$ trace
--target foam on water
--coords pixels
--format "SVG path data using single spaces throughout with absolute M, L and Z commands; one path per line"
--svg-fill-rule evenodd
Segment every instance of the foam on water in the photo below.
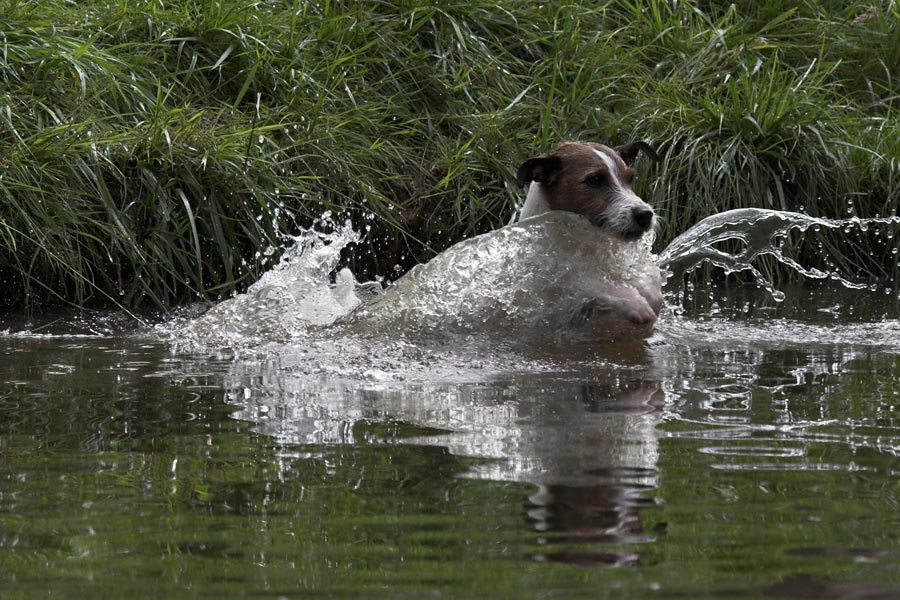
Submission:
M 658 273 L 649 251 L 649 241 L 624 243 L 606 238 L 581 216 L 565 213 L 540 216 L 460 243 L 427 264 L 419 266 L 379 295 L 380 283 L 358 283 L 348 269 L 337 270 L 342 248 L 360 238 L 348 226 L 336 228 L 332 234 L 304 231 L 285 252 L 278 265 L 244 293 L 235 295 L 195 319 L 176 319 L 158 326 L 155 331 L 178 352 L 257 360 L 277 360 L 281 367 L 299 376 L 365 380 L 374 382 L 470 379 L 505 372 L 549 369 L 546 350 L 535 352 L 528 345 L 536 339 L 547 340 L 564 336 L 569 340 L 608 336 L 612 326 L 603 314 L 585 315 L 580 311 L 600 284 L 627 285 L 632 279 Z
M 309 230 L 297 237 L 276 266 L 245 292 L 221 303 L 196 319 L 169 323 L 157 329 L 179 350 L 191 352 L 229 349 L 239 351 L 277 344 L 313 344 L 339 335 L 407 339 L 427 342 L 445 338 L 445 334 L 521 338 L 607 339 L 611 337 L 642 337 L 648 328 L 627 323 L 602 311 L 586 312 L 584 306 L 596 297 L 600 285 L 626 286 L 642 278 L 659 276 L 649 250 L 649 240 L 628 243 L 604 234 L 581 216 L 558 212 L 539 216 L 459 243 L 426 264 L 418 266 L 383 293 L 361 306 L 361 298 L 381 291 L 378 283 L 360 284 L 348 269 L 336 270 L 342 248 L 360 238 L 349 226 L 339 227 L 330 235 Z

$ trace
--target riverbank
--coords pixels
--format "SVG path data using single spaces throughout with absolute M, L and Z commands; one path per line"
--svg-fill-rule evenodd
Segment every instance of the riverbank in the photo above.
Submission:
M 827 217 L 891 215 L 900 190 L 900 122 L 897 118 L 900 65 L 900 7 L 892 3 L 856 3 L 836 11 L 819 2 L 775 2 L 740 10 L 727 3 L 616 2 L 602 8 L 588 2 L 506 3 L 340 2 L 294 5 L 233 0 L 203 2 L 45 1 L 8 7 L 0 42 L 0 276 L 4 282 L 0 302 L 11 307 L 56 302 L 161 308 L 200 298 L 215 300 L 251 283 L 273 264 L 287 235 L 303 227 L 350 220 L 365 237 L 345 258 L 359 278 L 392 277 L 459 240 L 507 222 L 524 193 L 514 187 L 514 171 L 522 160 L 550 149 L 559 139 L 648 140 L 660 149 L 661 162 L 642 165 L 638 190 L 665 218 L 658 245 L 715 211 L 747 206 L 794 210 Z M 897 278 L 896 241 L 877 236 L 844 241 L 832 252 L 862 278 Z

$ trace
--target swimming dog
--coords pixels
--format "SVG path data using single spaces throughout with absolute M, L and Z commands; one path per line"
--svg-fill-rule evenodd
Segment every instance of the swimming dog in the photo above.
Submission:
M 598 143 L 565 142 L 548 154 L 526 160 L 517 171 L 517 182 L 520 187 L 530 184 L 525 203 L 519 215 L 520 221 L 554 210 L 573 212 L 585 216 L 592 224 L 626 241 L 634 241 L 655 228 L 657 219 L 654 210 L 633 191 L 634 164 L 639 154 L 643 153 L 656 162 L 659 156 L 650 145 L 642 141 L 636 141 L 612 148 Z M 660 277 L 650 273 L 631 286 L 621 287 L 605 286 L 600 289 L 597 297 L 585 307 L 586 317 L 596 312 L 618 314 L 639 325 L 651 325 L 655 322 L 663 304 Z
M 458 334 L 488 336 L 530 344 L 548 342 L 635 340 L 649 336 L 662 305 L 661 276 L 643 236 L 655 228 L 656 213 L 632 189 L 633 166 L 639 152 L 655 158 L 655 151 L 643 141 L 613 148 L 600 145 L 568 142 L 546 155 L 527 160 L 518 171 L 518 182 L 531 185 L 519 222 L 458 242 L 427 262 L 415 267 L 345 319 L 345 323 L 367 334 L 385 333 L 432 339 Z

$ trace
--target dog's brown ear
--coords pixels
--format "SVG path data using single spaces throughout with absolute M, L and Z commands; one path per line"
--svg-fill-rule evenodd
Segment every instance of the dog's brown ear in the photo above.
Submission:
M 561 161 L 559 157 L 554 155 L 546 155 L 526 160 L 518 170 L 516 179 L 518 187 L 523 187 L 528 183 L 535 181 L 543 183 L 552 183 L 556 178 L 561 168 Z
M 642 152 L 655 162 L 659 160 L 657 153 L 650 145 L 642 141 L 636 141 L 624 145 L 616 146 L 614 149 L 622 158 L 626 165 L 633 166 L 639 153 Z

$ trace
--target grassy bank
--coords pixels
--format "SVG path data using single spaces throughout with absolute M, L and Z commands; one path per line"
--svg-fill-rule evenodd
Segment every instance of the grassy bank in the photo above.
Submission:
M 649 140 L 661 149 L 661 163 L 644 166 L 639 190 L 666 218 L 660 244 L 710 213 L 741 206 L 799 209 L 821 216 L 884 215 L 894 212 L 900 189 L 900 6 L 892 2 L 861 2 L 834 9 L 829 2 L 774 0 L 744 8 L 716 2 L 513 2 L 335 1 L 301 4 L 240 0 L 161 3 L 141 0 L 1 2 L 0 31 L 0 301 L 6 304 L 117 302 L 127 306 L 168 306 L 200 297 L 214 300 L 254 281 L 275 257 L 283 235 L 312 224 L 328 211 L 370 233 L 348 260 L 361 276 L 394 275 L 456 241 L 508 221 L 522 193 L 513 184 L 517 164 L 569 137 L 604 141 Z M 878 278 L 898 271 L 884 243 L 862 274 Z M 869 256 L 866 239 L 853 255 Z

